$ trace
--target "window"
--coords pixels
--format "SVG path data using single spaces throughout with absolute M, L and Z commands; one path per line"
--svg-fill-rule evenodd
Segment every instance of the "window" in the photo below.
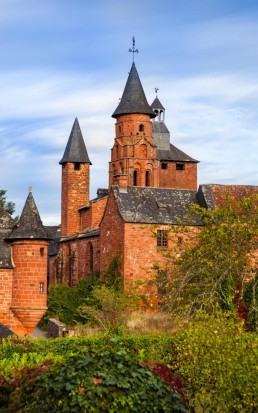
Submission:
M 41 282 L 39 284 L 39 291 L 41 294 L 44 293 L 44 284 L 45 283 Z
M 168 231 L 166 230 L 158 230 L 157 233 L 157 246 L 160 247 L 167 248 L 168 246 Z
M 136 170 L 134 170 L 133 179 L 133 185 L 136 186 L 137 186 L 138 182 L 138 171 Z
M 44 248 L 40 248 L 40 256 L 43 257 L 44 255 Z
M 74 170 L 80 170 L 80 163 L 76 162 L 74 165 Z
M 150 186 L 150 171 L 146 171 L 146 184 L 144 185 L 149 186 Z
M 145 125 L 141 124 L 139 126 L 139 131 L 142 132 L 144 131 L 144 126 Z
M 185 165 L 180 163 L 177 163 L 176 166 L 176 170 L 184 171 L 183 170 L 185 169 Z
M 168 164 L 163 162 L 162 161 L 161 168 L 164 170 L 168 169 Z

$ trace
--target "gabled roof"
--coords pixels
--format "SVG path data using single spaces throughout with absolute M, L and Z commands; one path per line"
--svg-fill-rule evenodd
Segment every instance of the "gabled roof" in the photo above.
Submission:
M 68 162 L 73 163 L 90 163 L 91 165 L 87 151 L 81 130 L 79 124 L 78 119 L 76 118 L 73 125 L 64 154 L 59 164 L 63 164 Z
M 118 106 L 112 115 L 115 118 L 123 114 L 135 114 L 133 113 L 148 114 L 152 118 L 156 116 L 152 109 L 148 103 L 136 68 L 135 63 L 133 62 L 127 81 L 121 100 Z
M 18 222 L 14 227 L 11 233 L 7 238 L 8 240 L 21 239 L 43 239 L 48 240 L 52 238 L 51 235 L 47 229 L 42 223 L 40 216 L 31 191 L 30 191 L 26 200 L 22 213 Z
M 151 105 L 151 107 L 153 110 L 158 109 L 165 110 L 165 109 L 158 98 L 159 97 L 156 97 Z
M 152 132 L 155 133 L 169 133 L 169 131 L 164 122 L 159 122 L 156 121 L 152 122 Z
M 196 163 L 200 162 L 192 158 L 179 149 L 175 146 L 171 144 L 170 145 L 170 149 L 168 150 L 157 149 L 157 158 L 162 161 L 169 161 L 184 162 L 188 162 Z
M 202 225 L 201 219 L 197 218 L 195 222 L 189 222 L 187 215 L 187 211 L 192 204 L 198 204 L 196 191 L 145 187 L 127 187 L 127 191 L 119 191 L 119 187 L 113 187 L 114 194 L 117 205 L 121 216 L 124 221 L 129 223 L 168 224 L 180 224 L 180 222 L 188 223 L 192 225 Z
M 239 201 L 244 198 L 249 197 L 255 194 L 258 194 L 258 186 L 248 185 L 233 185 L 211 184 L 207 184 L 203 185 L 200 185 L 198 192 L 198 197 L 200 201 L 201 205 L 207 208 L 213 209 L 216 207 L 224 207 L 227 201 L 227 197 L 231 197 Z

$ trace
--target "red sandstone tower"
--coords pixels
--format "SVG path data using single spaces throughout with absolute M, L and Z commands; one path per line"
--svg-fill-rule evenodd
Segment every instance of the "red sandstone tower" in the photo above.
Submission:
M 129 75 L 121 100 L 112 117 L 116 118 L 116 133 L 115 142 L 112 150 L 111 159 L 109 166 L 109 188 L 113 185 L 117 185 L 121 188 L 125 188 L 128 186 L 158 186 L 158 163 L 156 149 L 152 135 L 152 126 L 151 119 L 156 116 L 152 109 L 148 104 L 137 70 L 133 62 Z
M 145 187 L 155 187 L 164 188 L 197 190 L 197 161 L 186 154 L 170 143 L 170 134 L 164 122 L 165 109 L 157 97 L 151 106 L 148 103 L 137 71 L 134 62 L 133 62 L 121 100 L 112 117 L 116 118 L 116 133 L 115 140 L 111 155 L 111 161 L 109 164 L 109 188 L 113 185 L 117 185 L 120 189 L 124 189 L 128 186 Z
M 44 314 L 47 308 L 47 269 L 48 247 L 48 241 L 51 237 L 48 231 L 43 225 L 31 191 L 28 196 L 20 218 L 8 239 L 11 244 L 12 251 L 13 271 L 12 300 L 10 309 L 28 333 L 30 335 Z M 18 334 L 20 332 L 14 331 Z
M 91 165 L 81 131 L 78 120 L 76 117 L 63 157 L 59 163 L 62 165 L 62 185 L 61 208 L 61 237 L 66 237 L 78 233 L 80 228 L 80 219 L 79 208 L 89 204 L 90 172 L 90 165 Z

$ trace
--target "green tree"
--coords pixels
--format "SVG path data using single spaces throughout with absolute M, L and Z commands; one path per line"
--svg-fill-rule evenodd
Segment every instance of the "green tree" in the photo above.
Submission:
M 167 254 L 167 264 L 166 269 L 158 267 L 158 277 L 163 289 L 163 303 L 166 308 L 180 310 L 192 314 L 198 309 L 214 310 L 218 305 L 225 310 L 236 309 L 243 298 L 243 286 L 246 281 L 254 278 L 256 273 L 258 257 L 254 254 L 258 247 L 258 197 L 245 198 L 240 201 L 228 197 L 226 207 L 218 207 L 213 210 L 202 208 L 198 206 L 193 206 L 190 212 L 190 216 L 197 216 L 203 220 L 203 228 L 192 236 L 192 241 L 187 243 L 185 247 L 181 244 L 182 251 L 181 256 L 174 260 L 175 254 L 171 252 Z M 191 232 L 187 226 L 179 226 L 171 230 L 183 234 L 189 239 Z M 178 251 L 175 246 L 174 251 Z
M 7 191 L 2 189 L 0 189 L 0 207 L 4 209 L 7 212 L 12 215 L 15 211 L 15 203 L 6 200 L 6 195 Z

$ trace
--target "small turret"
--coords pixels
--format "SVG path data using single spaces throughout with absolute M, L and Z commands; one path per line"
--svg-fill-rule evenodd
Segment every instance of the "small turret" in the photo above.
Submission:
M 63 157 L 59 163 L 62 165 L 62 187 L 61 210 L 61 237 L 65 237 L 76 234 L 80 229 L 80 218 L 78 209 L 89 204 L 90 178 L 90 167 L 91 163 L 87 151 L 79 124 L 78 119 L 76 118 L 73 125 L 66 147 Z
M 48 247 L 48 241 L 52 237 L 42 222 L 30 188 L 30 191 L 24 206 L 20 219 L 15 225 L 11 233 L 6 240 L 11 243 L 13 266 L 13 282 L 11 310 L 18 319 L 30 335 L 44 314 L 47 308 L 47 269 Z

